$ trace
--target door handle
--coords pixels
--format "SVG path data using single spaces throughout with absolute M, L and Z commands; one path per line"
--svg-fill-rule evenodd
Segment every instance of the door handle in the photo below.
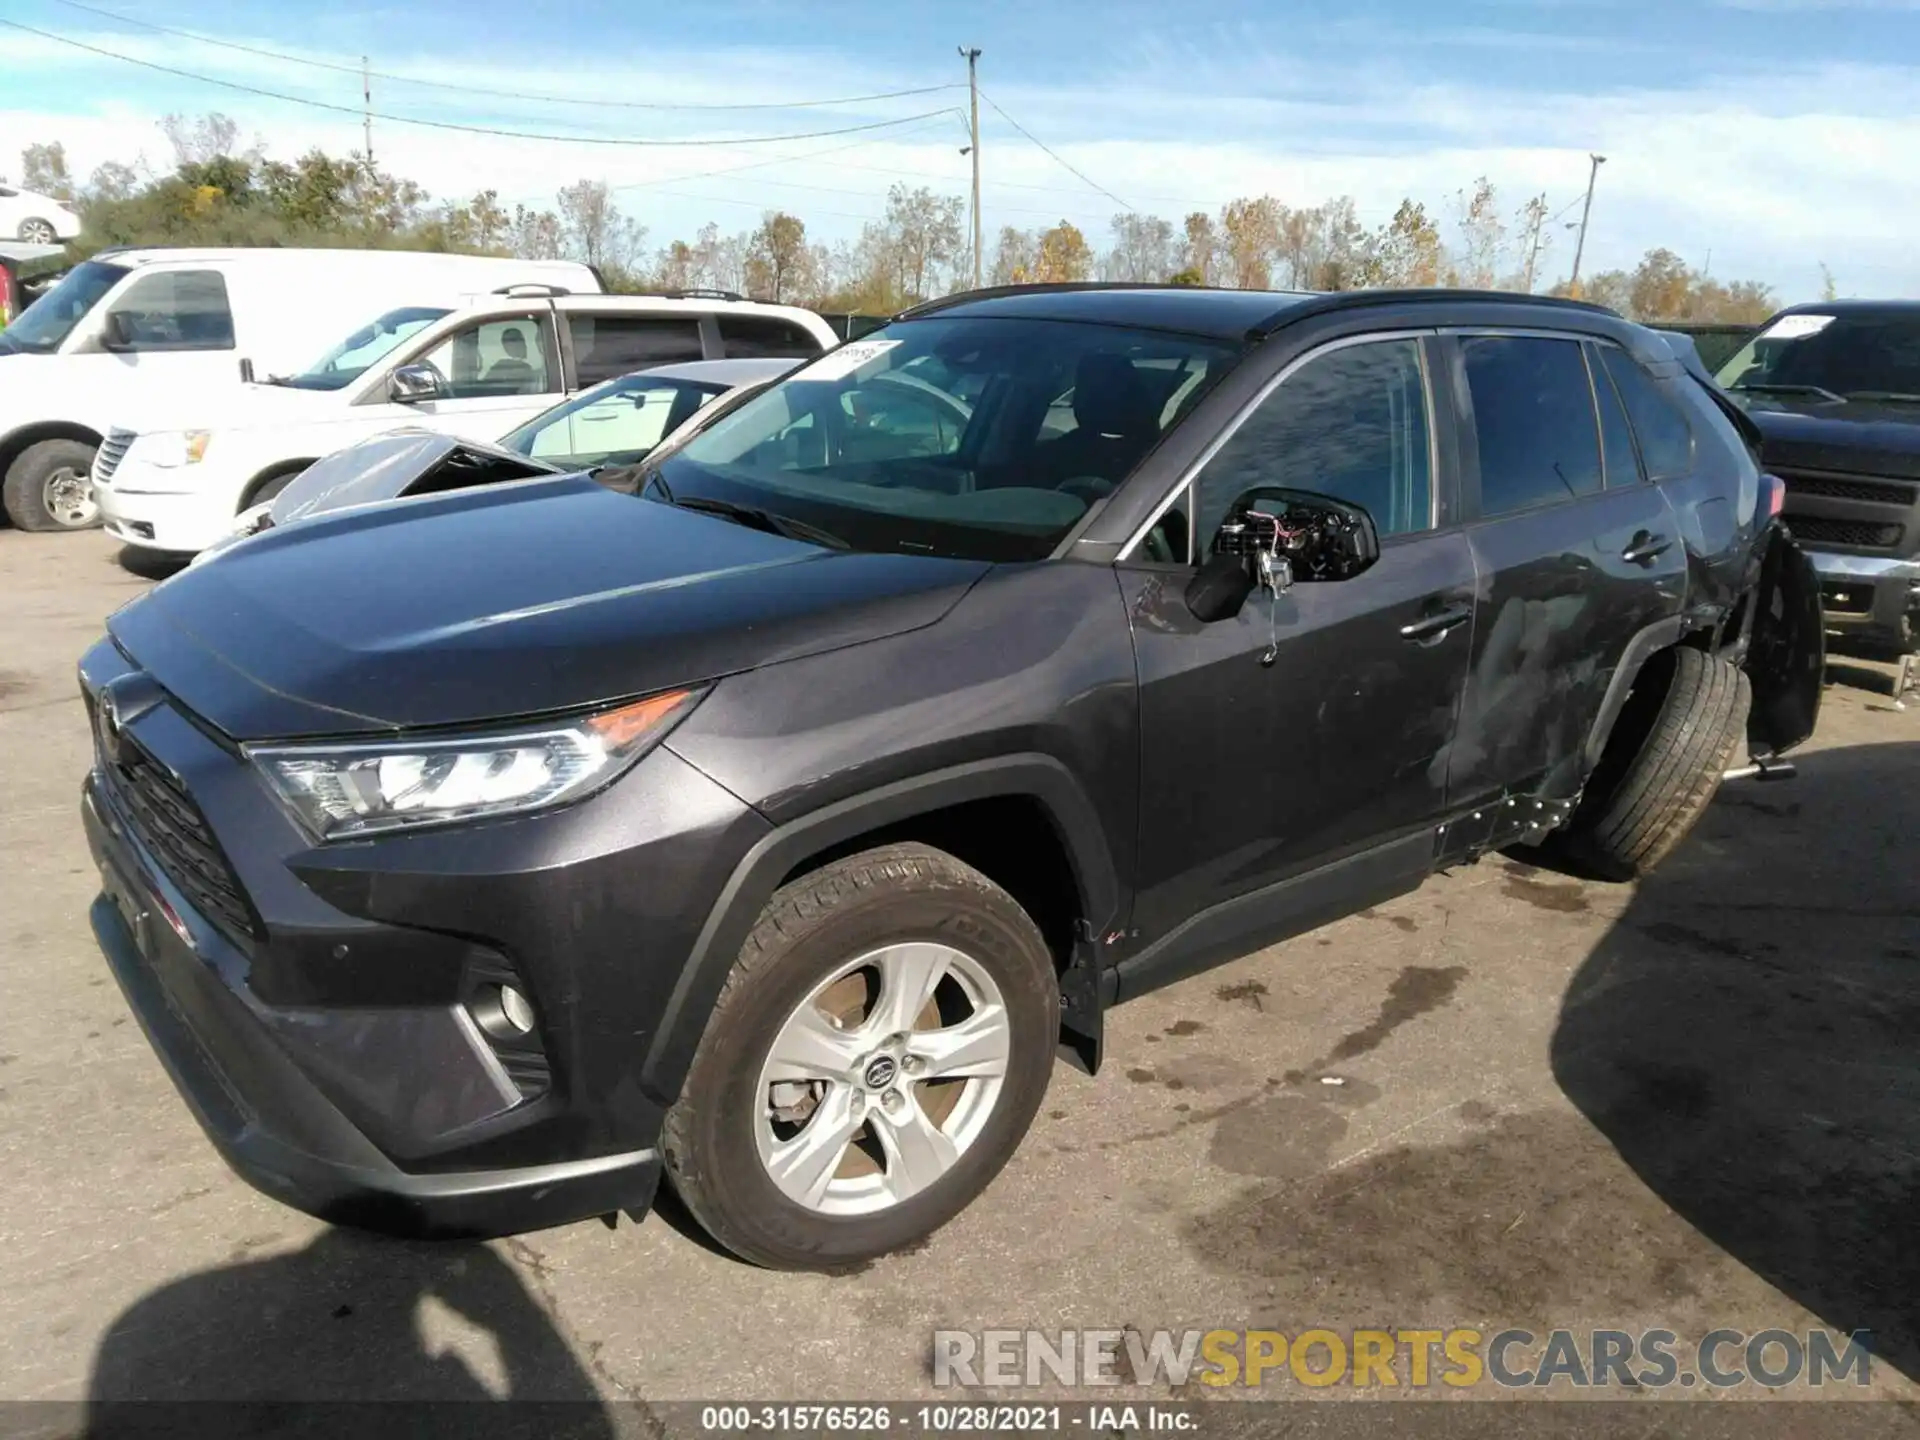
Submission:
M 1647 565 L 1671 548 L 1672 541 L 1667 537 L 1642 531 L 1637 533 L 1629 544 L 1622 552 L 1622 559 L 1633 564 Z
M 1471 618 L 1473 612 L 1470 605 L 1459 605 L 1431 613 L 1400 627 L 1399 632 L 1402 638 L 1424 643 L 1442 638 L 1454 628 Z

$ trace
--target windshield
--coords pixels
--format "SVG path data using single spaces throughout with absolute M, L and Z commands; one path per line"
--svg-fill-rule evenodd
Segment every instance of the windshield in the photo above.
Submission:
M 406 339 L 452 312 L 447 308 L 407 307 L 390 311 L 348 336 L 302 373 L 288 377 L 272 377 L 271 383 L 302 389 L 331 391 L 345 388 Z
M 1239 358 L 1239 348 L 1196 337 L 1067 321 L 937 316 L 895 323 L 823 357 L 713 423 L 661 462 L 658 482 L 646 493 L 675 502 L 751 508 L 827 532 L 852 548 L 1007 561 L 1044 558 L 1095 502 L 1115 490 L 1150 449 Z
M 1781 317 L 1761 331 L 1720 370 L 1718 378 L 1729 390 L 1788 398 L 1839 399 L 1910 398 L 1920 401 L 1920 312 L 1896 313 L 1823 314 L 1802 312 Z
M 84 261 L 32 303 L 0 333 L 0 350 L 42 354 L 52 353 L 105 294 L 130 273 L 127 268 L 96 261 Z
M 571 471 L 604 464 L 630 464 L 640 460 L 683 423 L 728 388 L 724 383 L 670 378 L 643 373 L 616 378 L 538 416 L 503 437 L 501 446 Z

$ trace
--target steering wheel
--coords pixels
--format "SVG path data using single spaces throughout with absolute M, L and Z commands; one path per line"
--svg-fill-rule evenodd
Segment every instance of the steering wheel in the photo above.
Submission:
M 1110 495 L 1114 488 L 1113 482 L 1103 477 L 1087 475 L 1069 477 L 1054 488 L 1058 491 L 1082 499 L 1090 504 Z

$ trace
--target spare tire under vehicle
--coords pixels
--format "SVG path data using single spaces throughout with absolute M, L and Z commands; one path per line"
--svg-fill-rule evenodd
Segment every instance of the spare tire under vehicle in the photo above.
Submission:
M 1751 685 L 1742 669 L 1699 650 L 1682 647 L 1662 651 L 1650 658 L 1637 679 L 1599 764 L 1567 828 L 1554 841 L 1566 857 L 1606 878 L 1626 881 L 1647 873 L 1672 852 L 1706 810 L 1745 731 L 1751 700 Z

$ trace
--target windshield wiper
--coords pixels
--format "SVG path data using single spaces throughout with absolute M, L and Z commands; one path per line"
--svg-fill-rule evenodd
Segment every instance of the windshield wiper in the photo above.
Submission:
M 1846 403 L 1846 397 L 1818 385 L 1775 383 L 1742 383 L 1729 387 L 1736 392 L 1747 393 L 1812 396 L 1834 403 Z
M 819 527 L 757 507 L 723 500 L 701 497 L 689 497 L 684 499 L 668 499 L 667 503 L 679 508 L 710 514 L 792 539 L 840 550 L 851 548 L 847 541 Z M 665 492 L 664 482 L 656 475 L 653 480 Z
M 1920 394 L 1885 390 L 1860 390 L 1847 393 L 1847 399 L 1872 402 L 1920 404 Z

